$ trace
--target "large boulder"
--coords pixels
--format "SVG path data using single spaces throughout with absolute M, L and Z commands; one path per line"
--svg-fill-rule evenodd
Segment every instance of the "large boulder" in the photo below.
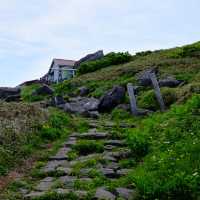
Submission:
M 59 95 L 58 95 L 54 97 L 52 97 L 50 104 L 51 106 L 55 106 L 56 107 L 62 105 L 66 103 L 63 97 Z
M 101 97 L 100 102 L 98 108 L 99 112 L 108 112 L 110 111 L 118 105 L 121 104 L 125 96 L 125 94 L 126 92 L 124 87 L 118 86 L 116 86 L 114 87 L 103 96 Z
M 79 88 L 78 91 L 80 96 L 84 96 L 88 95 L 90 91 L 89 88 L 88 88 L 84 86 L 83 86 Z
M 20 88 L 15 87 L 17 88 L 4 87 L 0 87 L 0 99 L 5 99 L 10 96 L 16 95 L 20 95 Z
M 5 98 L 5 101 L 8 102 L 19 102 L 21 99 L 21 95 L 19 94 L 15 95 L 11 95 Z
M 176 87 L 183 83 L 185 81 L 179 80 L 177 80 L 173 77 L 170 76 L 164 79 L 160 80 L 159 81 L 159 86 L 162 87 Z
M 98 110 L 99 100 L 94 98 L 78 97 L 74 98 L 69 99 L 69 103 L 68 101 L 64 106 L 64 111 L 71 113 L 75 113 L 80 114 L 84 116 L 95 118 L 99 117 L 98 116 L 98 112 L 95 112 Z
M 55 90 L 51 89 L 48 85 L 44 85 L 40 87 L 33 92 L 32 95 L 36 96 L 39 95 L 53 95 L 54 91 Z
M 140 85 L 143 86 L 151 86 L 152 84 L 151 80 L 149 76 L 150 73 L 154 73 L 156 74 L 158 73 L 158 69 L 156 68 L 150 68 L 152 69 L 148 69 L 142 72 L 137 75 L 137 79 Z
M 98 51 L 92 54 L 89 54 L 82 58 L 80 60 L 75 63 L 75 67 L 79 67 L 81 63 L 89 61 L 94 61 L 100 59 L 104 56 L 104 54 L 102 50 Z

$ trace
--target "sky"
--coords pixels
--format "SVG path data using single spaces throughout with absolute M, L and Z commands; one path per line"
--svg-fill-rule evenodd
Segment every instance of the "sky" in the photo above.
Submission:
M 128 51 L 133 54 L 139 51 L 169 48 L 195 42 L 200 40 L 200 11 L 200 0 L 100 0 L 4 0 L 0 0 L 0 86 L 16 86 L 25 81 L 39 78 L 47 72 L 53 58 L 57 58 L 77 60 L 85 55 L 102 49 L 106 53 L 113 51 L 117 52 L 122 51 Z

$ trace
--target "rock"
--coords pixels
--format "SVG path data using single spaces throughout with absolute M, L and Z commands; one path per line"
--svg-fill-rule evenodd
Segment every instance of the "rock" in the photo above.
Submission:
M 20 95 L 20 91 L 22 91 L 18 88 L 14 88 L 4 87 L 0 87 L 0 99 L 5 99 L 11 96 Z
M 72 173 L 72 169 L 67 167 L 59 167 L 56 169 L 57 172 L 61 172 L 63 176 L 64 175 L 70 175 Z
M 74 182 L 78 179 L 76 177 L 70 176 L 62 176 L 64 177 L 60 177 L 59 180 L 61 183 L 70 188 L 72 188 L 74 186 Z
M 113 169 L 107 168 L 103 168 L 100 170 L 103 175 L 109 178 L 116 178 L 117 176 L 117 175 Z
M 54 92 L 53 88 L 52 90 L 48 85 L 44 85 L 34 91 L 32 94 L 33 96 L 42 95 L 52 95 Z
M 123 87 L 119 86 L 114 86 L 116 87 L 112 87 L 114 88 L 108 92 L 102 97 L 101 96 L 100 102 L 98 108 L 99 112 L 108 112 L 110 111 L 122 102 L 125 96 L 125 89 Z
M 71 151 L 71 148 L 65 147 L 64 147 L 60 149 L 58 153 L 54 156 L 50 157 L 50 160 L 67 160 L 68 159 L 67 154 L 67 153 Z
M 24 196 L 24 199 L 29 200 L 30 200 L 34 199 L 39 198 L 45 195 L 45 192 L 34 192 L 34 191 Z
M 157 74 L 158 73 L 158 69 L 156 68 L 150 68 L 152 69 L 148 69 L 142 72 L 137 75 L 137 79 L 140 85 L 143 86 L 151 86 L 152 84 L 151 80 L 149 76 L 149 73 L 153 73 Z
M 82 114 L 86 111 L 83 107 L 83 106 L 78 103 L 66 103 L 64 106 L 64 111 L 67 112 L 75 114 L 75 113 L 80 114 Z
M 106 168 L 109 168 L 114 170 L 118 170 L 120 168 L 119 164 L 114 162 L 109 162 L 111 163 L 106 164 Z
M 108 137 L 108 134 L 107 133 L 99 132 L 89 132 L 87 133 L 79 134 L 79 138 L 89 139 L 93 140 L 91 139 L 104 139 Z
M 100 103 L 98 99 L 94 98 L 89 98 L 88 97 L 87 102 L 84 103 L 83 106 L 85 110 L 90 111 L 97 111 L 98 109 L 99 103 Z
M 116 196 L 112 194 L 112 193 L 108 191 L 103 188 L 98 188 L 95 195 L 95 199 L 100 200 L 115 200 L 116 198 Z
M 83 97 L 84 96 L 88 95 L 90 91 L 89 88 L 88 88 L 84 86 L 82 87 L 81 87 L 78 89 L 79 95 Z
M 42 191 L 40 192 L 44 191 L 48 191 L 53 185 L 54 184 L 53 179 L 52 177 L 47 177 L 41 181 L 36 187 L 35 189 L 38 191 Z
M 5 98 L 5 101 L 8 102 L 18 102 L 22 99 L 21 98 L 20 94 L 16 94 L 18 95 L 12 95 Z
M 86 117 L 96 119 L 97 119 L 101 116 L 100 115 L 98 111 L 87 111 L 82 114 L 85 118 Z
M 64 160 L 52 160 L 51 162 L 50 160 L 44 168 L 42 168 L 41 172 L 44 173 L 50 173 L 56 171 L 56 168 L 60 166 L 64 166 L 64 165 L 66 161 Z
M 81 63 L 85 62 L 92 61 L 100 59 L 104 56 L 104 54 L 102 50 L 98 51 L 92 54 L 88 54 L 88 55 L 82 58 L 78 61 L 75 63 L 75 67 L 78 68 L 79 67 Z
M 121 140 L 107 140 L 106 142 L 105 140 L 105 145 L 111 145 L 119 147 L 118 146 L 120 147 L 125 145 L 125 141 Z
M 99 100 L 94 98 L 79 97 L 77 98 L 70 99 L 70 102 L 66 103 L 64 107 L 64 110 L 67 112 L 81 114 L 84 116 L 88 116 L 96 118 L 97 116 L 98 118 L 98 113 L 91 112 L 93 111 L 97 111 L 99 103 Z
M 116 192 L 117 196 L 122 198 L 126 200 L 134 200 L 135 199 L 137 195 L 135 191 L 130 189 L 124 188 L 116 188 Z
M 50 105 L 53 106 L 58 107 L 56 106 L 64 105 L 66 103 L 63 97 L 61 96 L 56 96 L 52 98 Z
M 176 78 L 171 77 L 167 77 L 167 78 L 160 80 L 159 81 L 159 86 L 162 87 L 176 87 L 183 83 L 185 81 L 179 80 L 174 79 Z

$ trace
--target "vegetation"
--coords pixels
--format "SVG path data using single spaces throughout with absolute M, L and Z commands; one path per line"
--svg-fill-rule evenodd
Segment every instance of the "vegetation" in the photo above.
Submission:
M 103 58 L 96 61 L 91 61 L 85 62 L 81 64 L 78 70 L 78 73 L 79 75 L 91 72 L 93 72 L 102 68 L 109 67 L 107 66 L 122 64 L 130 61 L 132 57 L 128 52 L 124 53 L 110 53 L 103 57 Z

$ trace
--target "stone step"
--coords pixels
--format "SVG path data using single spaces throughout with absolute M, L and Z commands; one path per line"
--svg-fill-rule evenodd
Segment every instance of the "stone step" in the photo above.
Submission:
M 45 195 L 45 192 L 38 192 L 32 191 L 32 192 L 24 196 L 24 199 L 26 200 L 30 200 L 34 199 L 39 198 Z
M 78 134 L 74 135 L 76 134 L 73 134 L 73 137 L 76 137 L 82 139 L 92 139 L 90 140 L 97 139 L 105 139 L 109 137 L 109 134 L 108 133 L 100 132 L 87 132 L 89 133 Z
M 105 141 L 104 145 L 110 145 L 114 146 L 121 147 L 125 146 L 125 141 L 123 140 L 108 140 L 106 141 Z
M 110 192 L 106 190 L 107 189 L 100 187 L 102 188 L 98 188 L 96 191 L 96 193 L 94 199 L 99 200 L 115 200 L 116 198 L 116 196 Z
M 68 159 L 67 154 L 68 153 L 72 150 L 70 149 L 72 148 L 64 147 L 60 149 L 56 155 L 49 158 L 49 160 L 67 160 Z
M 44 191 L 48 191 L 53 186 L 54 182 L 54 178 L 52 177 L 47 177 L 42 180 L 40 182 L 35 188 L 36 191 L 40 191 L 40 192 Z
M 116 188 L 116 190 L 115 190 L 118 197 L 123 198 L 125 200 L 133 200 L 137 198 L 137 194 L 136 190 L 124 188 L 118 187 L 120 188 Z

